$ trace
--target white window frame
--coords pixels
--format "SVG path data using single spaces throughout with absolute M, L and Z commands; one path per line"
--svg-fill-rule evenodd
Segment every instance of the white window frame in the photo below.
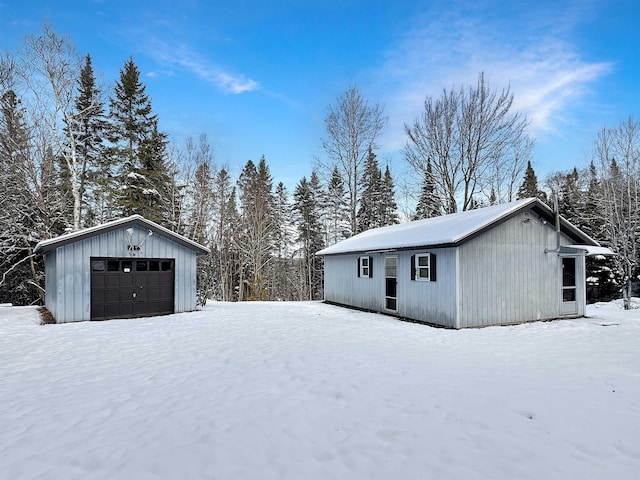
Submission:
M 370 274 L 371 270 L 370 260 L 371 260 L 369 256 L 360 256 L 359 259 L 360 277 L 369 278 L 370 278 Z
M 415 281 L 431 281 L 431 266 L 430 253 L 426 253 L 422 254 L 415 254 Z M 420 259 L 424 259 L 422 258 L 426 258 L 426 265 L 420 265 Z M 422 270 L 426 270 L 427 275 L 425 276 L 421 275 Z

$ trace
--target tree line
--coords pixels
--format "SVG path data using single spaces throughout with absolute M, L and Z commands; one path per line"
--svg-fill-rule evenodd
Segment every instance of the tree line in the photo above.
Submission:
M 229 301 L 322 299 L 322 261 L 314 255 L 319 249 L 368 229 L 400 222 L 392 169 L 378 161 L 379 141 L 388 121 L 382 105 L 367 100 L 357 86 L 351 86 L 328 107 L 322 144 L 326 157 L 317 161 L 309 176 L 301 178 L 292 192 L 273 179 L 266 159 L 248 160 L 235 179 L 228 165 L 218 165 L 205 133 L 175 145 L 159 127 L 160 122 L 133 58 L 126 59 L 112 88 L 98 82 L 91 55 L 79 56 L 70 37 L 60 37 L 48 23 L 38 34 L 27 36 L 20 50 L 2 53 L 0 64 L 0 302 L 41 303 L 44 293 L 43 261 L 32 253 L 37 241 L 136 213 L 209 247 L 212 254 L 198 259 L 198 295 L 201 302 L 209 298 Z M 412 172 L 408 180 L 416 200 L 414 211 L 401 220 L 426 218 L 535 195 L 550 202 L 547 192 L 558 191 L 562 215 L 619 253 L 614 266 L 595 266 L 619 290 L 624 284 L 627 292 L 638 273 L 638 179 L 636 123 L 632 120 L 616 129 L 604 129 L 597 141 L 590 169 L 552 175 L 540 190 L 530 161 L 535 141 L 527 134 L 528 119 L 512 109 L 513 95 L 508 88 L 495 92 L 481 72 L 475 85 L 443 90 L 440 96 L 426 96 L 422 113 L 405 126 L 404 157 Z

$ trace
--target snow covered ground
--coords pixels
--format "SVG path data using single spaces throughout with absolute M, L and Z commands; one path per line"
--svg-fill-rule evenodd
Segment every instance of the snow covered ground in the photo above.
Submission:
M 623 311 L 618 303 L 589 305 L 589 318 L 461 331 L 438 329 L 315 302 L 300 303 L 211 303 L 204 311 L 155 318 L 40 326 L 35 308 L 0 306 L 0 479 L 11 479 L 493 479 L 638 479 L 640 474 L 640 310 Z

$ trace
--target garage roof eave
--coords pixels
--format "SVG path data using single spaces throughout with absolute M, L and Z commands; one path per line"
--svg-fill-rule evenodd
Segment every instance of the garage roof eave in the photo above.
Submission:
M 133 215 L 125 218 L 115 220 L 96 226 L 68 233 L 51 239 L 40 241 L 34 249 L 34 254 L 43 254 L 56 248 L 83 240 L 115 230 L 136 225 L 147 229 L 154 233 L 168 238 L 185 247 L 195 251 L 196 255 L 206 255 L 211 252 L 208 248 L 198 243 L 172 231 L 156 223 L 146 219 L 140 215 Z

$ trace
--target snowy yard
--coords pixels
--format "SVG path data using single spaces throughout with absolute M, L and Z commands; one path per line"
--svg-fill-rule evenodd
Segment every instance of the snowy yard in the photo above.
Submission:
M 314 302 L 302 303 L 211 303 L 204 311 L 155 318 L 40 326 L 34 307 L 0 307 L 0 479 L 7 479 L 450 479 L 637 479 L 640 471 L 640 310 L 622 311 L 617 303 L 588 306 L 589 318 L 461 331 L 438 329 Z

